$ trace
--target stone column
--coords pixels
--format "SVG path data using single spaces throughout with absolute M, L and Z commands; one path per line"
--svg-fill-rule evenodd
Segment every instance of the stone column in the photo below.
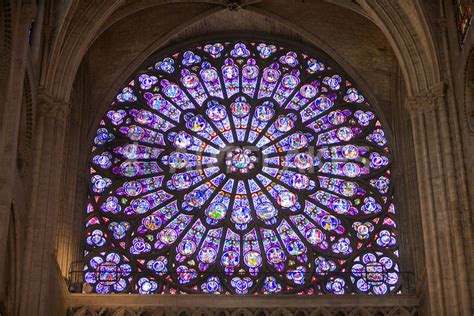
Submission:
M 66 119 L 69 114 L 69 103 L 55 98 L 42 91 L 38 99 L 38 117 L 36 126 L 33 173 L 33 182 L 31 204 L 31 210 L 27 230 L 27 244 L 25 253 L 26 259 L 23 273 L 24 277 L 20 310 L 20 315 L 48 315 L 48 311 L 52 304 L 59 304 L 51 294 L 50 288 L 51 274 L 56 272 L 56 263 L 53 256 L 55 246 L 56 226 L 58 219 L 58 211 L 60 207 L 60 193 L 64 152 L 64 144 L 66 124 Z
M 5 17 L 11 20 L 12 30 L 8 36 L 12 38 L 11 47 L 0 60 L 0 67 L 2 70 L 0 76 L 0 115 L 0 226 L 0 306 L 3 299 L 5 289 L 4 272 L 9 229 L 14 229 L 9 227 L 11 214 L 17 157 L 18 136 L 22 101 L 23 86 L 25 75 L 25 67 L 27 58 L 28 46 L 28 31 L 36 12 L 36 8 L 34 4 L 29 1 L 17 2 L 11 7 L 11 15 Z
M 63 175 L 63 181 L 61 193 L 61 207 L 58 221 L 56 247 L 56 255 L 59 267 L 63 276 L 67 277 L 71 267 L 74 269 L 83 269 L 79 264 L 70 265 L 74 262 L 82 259 L 82 248 L 86 198 L 87 194 L 87 161 L 89 157 L 90 147 L 88 143 L 84 141 L 85 135 L 87 131 L 85 127 L 89 125 L 84 120 L 84 111 L 87 93 L 85 71 L 82 66 L 78 72 L 75 85 L 70 99 L 71 107 L 70 117 L 67 121 L 67 129 L 65 137 L 65 151 L 63 168 L 67 170 Z M 72 275 L 73 279 L 82 278 L 80 271 L 74 271 Z
M 461 219 L 463 214 L 469 210 L 463 208 L 464 180 L 456 176 L 456 168 L 460 168 L 461 161 L 453 153 L 454 144 L 457 130 L 450 122 L 447 111 L 448 101 L 445 83 L 440 83 L 424 93 L 406 100 L 406 105 L 410 112 L 414 139 L 418 185 L 420 197 L 420 205 L 425 249 L 430 315 L 470 315 L 469 285 L 467 276 L 466 257 Z

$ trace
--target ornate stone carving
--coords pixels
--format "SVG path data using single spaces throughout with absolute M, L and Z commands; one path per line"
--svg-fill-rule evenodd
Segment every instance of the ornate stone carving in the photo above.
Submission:
M 26 2 L 22 4 L 21 12 L 22 18 L 25 21 L 34 21 L 37 11 L 37 6 L 35 1 L 24 1 Z
M 435 110 L 444 103 L 445 94 L 447 86 L 443 81 L 431 87 L 429 90 L 420 93 L 413 97 L 408 97 L 405 103 L 406 107 L 411 115 L 415 115 L 419 113 L 427 113 Z
M 226 5 L 229 10 L 232 11 L 238 11 L 242 8 L 241 7 L 240 1 L 232 0 L 230 1 L 228 1 Z
M 66 120 L 70 112 L 70 103 L 66 101 L 58 99 L 47 92 L 41 89 L 38 95 L 38 116 L 43 117 L 55 118 L 56 119 L 62 121 Z
M 436 21 L 438 27 L 441 32 L 446 32 L 447 28 L 447 23 L 448 25 L 447 19 L 443 18 L 438 18 Z

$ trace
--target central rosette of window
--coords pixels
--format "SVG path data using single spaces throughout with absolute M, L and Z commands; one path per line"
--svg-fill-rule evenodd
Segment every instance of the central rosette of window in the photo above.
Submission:
M 227 172 L 230 173 L 246 174 L 251 170 L 255 169 L 255 165 L 257 161 L 257 156 L 253 153 L 251 149 L 245 148 L 238 148 L 231 151 L 226 154 L 226 159 L 225 163 L 227 167 Z

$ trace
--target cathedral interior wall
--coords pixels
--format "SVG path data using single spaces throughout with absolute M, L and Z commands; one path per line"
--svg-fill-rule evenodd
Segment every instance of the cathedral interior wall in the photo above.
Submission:
M 155 52 L 174 44 L 199 38 L 253 33 L 321 48 L 344 68 L 364 90 L 384 123 L 394 156 L 393 174 L 400 235 L 400 265 L 404 275 L 402 293 L 407 302 L 417 301 L 421 315 L 443 315 L 456 306 L 455 313 L 467 315 L 473 296 L 472 255 L 472 226 L 474 134 L 473 106 L 474 100 L 474 58 L 472 29 L 460 48 L 451 1 L 415 1 L 409 4 L 379 0 L 354 2 L 341 0 L 321 1 L 259 1 L 235 11 L 211 1 L 170 2 L 158 5 L 156 1 L 40 1 L 24 0 L 13 2 L 5 0 L 0 8 L 1 59 L 0 88 L 0 121 L 2 125 L 0 143 L 2 169 L 0 198 L 2 220 L 1 268 L 0 311 L 8 315 L 64 315 L 73 304 L 77 315 L 88 315 L 84 305 L 105 306 L 108 298 L 68 293 L 66 280 L 79 278 L 77 269 L 82 259 L 83 226 L 86 202 L 87 162 L 96 127 L 115 93 L 132 73 Z M 125 299 L 128 305 L 155 305 L 149 298 L 113 298 L 114 305 Z M 374 304 L 361 297 L 356 305 Z M 322 303 L 337 306 L 337 300 Z M 230 307 L 236 300 L 228 299 Z M 192 301 L 179 304 L 198 304 Z

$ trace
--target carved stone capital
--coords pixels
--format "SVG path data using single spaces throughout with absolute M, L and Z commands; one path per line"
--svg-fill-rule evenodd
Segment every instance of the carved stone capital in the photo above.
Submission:
M 69 114 L 70 110 L 70 103 L 53 96 L 45 91 L 41 90 L 38 95 L 38 116 L 41 117 L 53 118 L 61 121 L 65 121 Z
M 28 21 L 28 23 L 35 20 L 37 9 L 36 2 L 34 1 L 26 1 L 26 2 L 22 4 L 21 10 L 22 20 L 24 21 Z
M 429 89 L 429 93 L 434 96 L 437 97 L 444 97 L 446 94 L 447 86 L 445 82 L 440 82 L 434 85 Z
M 236 0 L 228 0 L 226 4 L 227 8 L 231 11 L 238 11 L 242 8 L 241 5 L 240 1 Z
M 431 107 L 431 103 L 429 99 L 428 98 L 420 97 L 410 97 L 405 100 L 405 105 L 411 116 L 414 116 L 418 114 L 423 112 L 427 107 Z
M 445 32 L 447 29 L 447 19 L 442 18 L 438 18 L 436 21 L 437 24 L 441 32 Z
M 438 109 L 445 101 L 446 90 L 447 86 L 444 82 L 440 82 L 429 89 L 425 91 L 419 93 L 415 96 L 407 98 L 405 104 L 407 108 L 411 115 L 416 115 L 420 113 L 427 113 Z

